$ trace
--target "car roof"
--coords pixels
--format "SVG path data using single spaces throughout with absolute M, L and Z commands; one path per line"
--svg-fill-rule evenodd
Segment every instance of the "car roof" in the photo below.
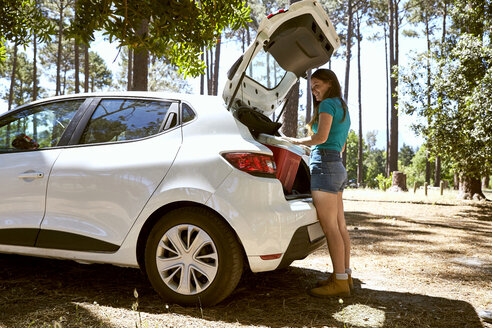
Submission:
M 82 93 L 56 96 L 40 99 L 14 108 L 13 110 L 17 110 L 31 105 L 40 104 L 47 102 L 67 99 L 80 98 L 112 97 L 147 98 L 157 98 L 176 101 L 182 101 L 190 103 L 194 109 L 200 110 L 200 107 L 204 107 L 203 104 L 208 104 L 213 105 L 214 109 L 218 105 L 224 107 L 224 102 L 221 97 L 215 96 L 191 94 L 155 91 L 112 91 L 110 92 L 102 92 Z

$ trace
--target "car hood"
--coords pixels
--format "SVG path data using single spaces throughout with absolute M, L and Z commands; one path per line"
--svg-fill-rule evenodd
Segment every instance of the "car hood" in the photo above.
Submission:
M 229 110 L 234 110 L 245 106 L 256 110 L 266 115 L 272 114 L 276 108 L 282 104 L 290 89 L 295 84 L 299 77 L 305 77 L 307 70 L 321 66 L 328 62 L 333 52 L 340 47 L 340 41 L 334 27 L 323 8 L 317 1 L 305 0 L 293 4 L 286 10 L 282 10 L 263 19 L 259 26 L 256 39 L 233 65 L 228 73 L 228 79 L 223 92 L 223 98 Z

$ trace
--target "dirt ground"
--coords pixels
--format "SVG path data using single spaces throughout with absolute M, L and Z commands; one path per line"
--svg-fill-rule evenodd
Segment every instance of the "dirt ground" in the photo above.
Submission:
M 304 260 L 294 262 L 289 268 L 269 273 L 246 274 L 233 294 L 217 306 L 205 308 L 199 306 L 186 308 L 172 304 L 166 304 L 154 291 L 139 270 L 105 265 L 84 265 L 71 262 L 0 254 L 0 327 L 264 327 L 471 327 L 492 328 L 492 324 L 481 321 L 477 314 L 481 310 L 492 309 L 492 204 L 478 201 L 433 203 L 428 204 L 399 201 L 357 199 L 357 195 L 348 196 L 345 202 L 346 215 L 353 246 L 352 268 L 356 291 L 354 297 L 339 299 L 318 299 L 310 297 L 306 292 L 318 279 L 322 279 L 332 270 L 326 245 Z

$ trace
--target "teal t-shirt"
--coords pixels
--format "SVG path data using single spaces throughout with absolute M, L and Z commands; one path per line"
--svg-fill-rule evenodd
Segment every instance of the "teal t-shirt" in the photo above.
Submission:
M 343 118 L 343 112 L 344 112 L 340 98 L 327 98 L 320 103 L 319 108 L 319 113 L 327 113 L 333 117 L 332 123 L 329 134 L 328 139 L 322 144 L 316 145 L 312 147 L 313 149 L 317 148 L 335 150 L 341 152 L 346 141 L 350 127 L 350 117 L 347 109 L 346 114 L 345 120 L 341 122 Z M 312 129 L 315 134 L 318 128 L 318 121 L 312 125 Z

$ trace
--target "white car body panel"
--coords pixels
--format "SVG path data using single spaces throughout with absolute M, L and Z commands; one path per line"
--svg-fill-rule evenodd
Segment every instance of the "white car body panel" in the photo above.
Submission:
M 55 165 L 51 174 L 47 192 L 46 214 L 41 226 L 42 229 L 58 230 L 90 237 L 116 245 L 120 245 L 141 211 L 164 177 L 171 166 L 180 147 L 182 138 L 180 128 L 174 129 L 143 140 L 115 143 L 82 145 L 63 150 Z
M 48 149 L 35 152 L 4 154 L 0 155 L 0 179 L 4 192 L 0 198 L 0 225 L 3 229 L 14 228 L 33 228 L 38 229 L 44 216 L 45 208 L 45 193 L 51 169 L 53 165 L 60 153 L 60 149 Z

